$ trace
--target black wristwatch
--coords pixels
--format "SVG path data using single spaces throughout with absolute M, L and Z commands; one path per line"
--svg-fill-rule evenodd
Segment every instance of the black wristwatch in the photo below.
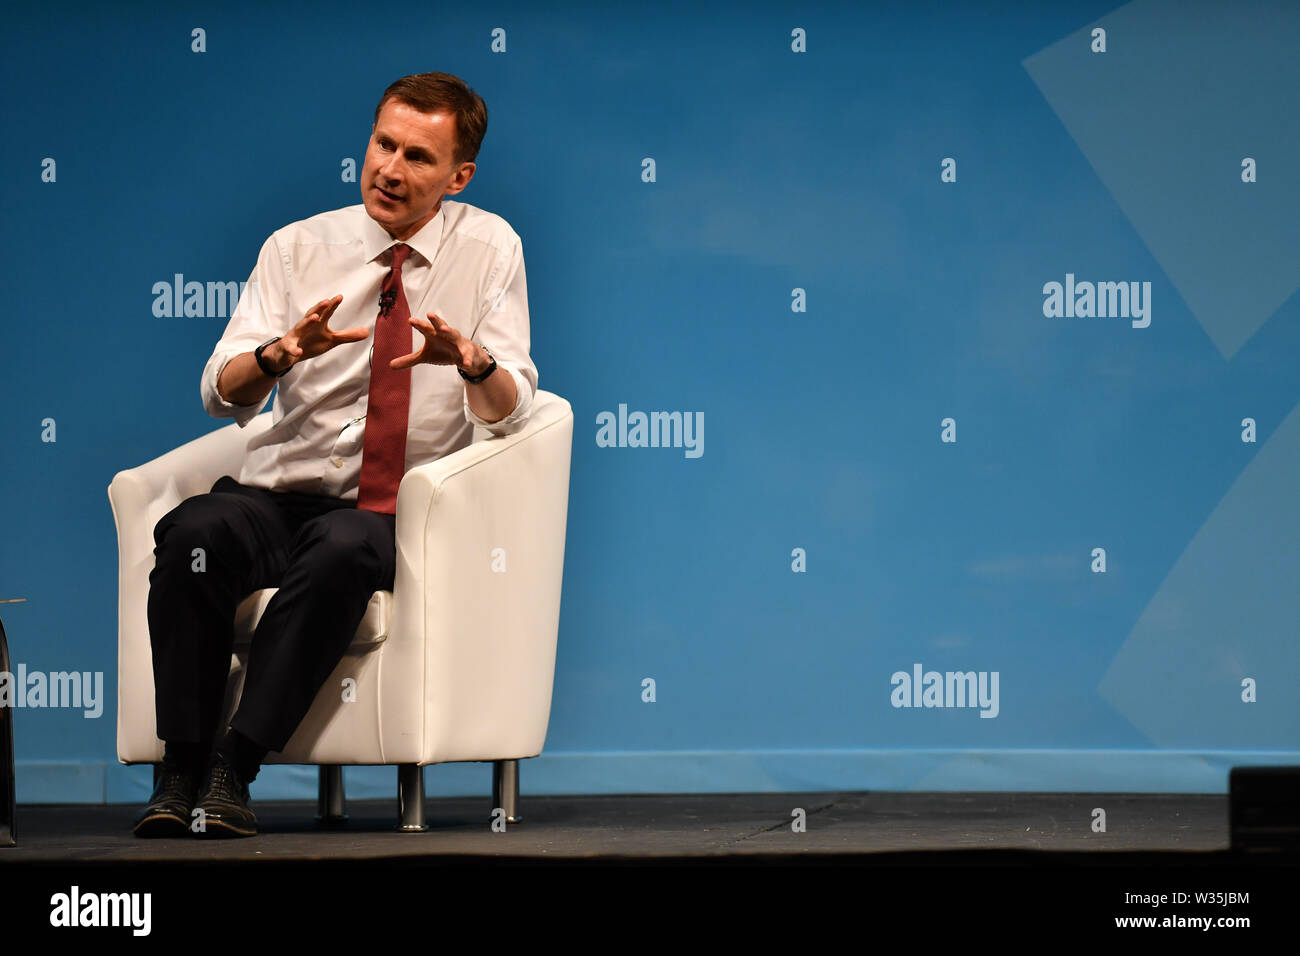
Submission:
M 293 367 L 292 364 L 283 371 L 277 372 L 267 367 L 263 360 L 262 354 L 264 349 L 280 339 L 280 336 L 276 336 L 259 345 L 253 352 L 257 365 L 265 375 L 276 378 L 283 377 Z
M 488 348 L 480 344 L 480 347 L 489 355 L 491 362 L 490 366 L 482 373 L 476 376 L 472 376 L 468 374 L 462 369 L 458 368 L 457 370 L 461 376 L 466 381 L 472 384 L 477 384 L 483 381 L 496 370 L 498 366 L 494 356 Z

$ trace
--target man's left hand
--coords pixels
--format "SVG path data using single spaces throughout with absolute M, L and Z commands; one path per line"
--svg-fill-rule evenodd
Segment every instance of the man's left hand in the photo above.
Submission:
M 428 313 L 428 321 L 412 316 L 410 324 L 424 335 L 424 342 L 419 350 L 392 360 L 389 366 L 394 369 L 404 369 L 423 363 L 443 365 L 454 365 L 470 374 L 480 372 L 491 362 L 478 346 L 434 313 Z

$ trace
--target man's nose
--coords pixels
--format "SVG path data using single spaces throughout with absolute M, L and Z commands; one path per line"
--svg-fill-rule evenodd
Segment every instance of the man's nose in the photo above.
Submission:
M 389 180 L 400 180 L 404 165 L 396 152 L 379 169 L 379 174 Z

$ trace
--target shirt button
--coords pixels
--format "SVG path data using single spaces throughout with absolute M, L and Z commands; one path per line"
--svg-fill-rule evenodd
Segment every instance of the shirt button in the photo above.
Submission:
M 332 459 L 333 463 L 336 468 L 341 468 L 343 464 L 342 459 L 336 458 Z

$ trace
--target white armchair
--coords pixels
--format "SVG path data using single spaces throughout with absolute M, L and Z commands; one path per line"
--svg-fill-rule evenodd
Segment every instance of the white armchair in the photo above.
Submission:
M 398 765 L 399 829 L 425 830 L 422 766 L 449 761 L 494 762 L 493 807 L 503 807 L 507 820 L 518 821 L 518 760 L 540 754 L 548 726 L 556 653 L 574 416 L 567 400 L 539 389 L 526 428 L 509 436 L 487 436 L 448 456 L 408 471 L 400 484 L 396 513 L 397 566 L 393 590 L 375 592 L 354 640 L 283 752 L 268 754 L 266 763 L 321 764 L 320 815 L 329 822 L 343 817 L 341 765 Z M 149 462 L 115 475 L 108 490 L 119 542 L 119 640 L 117 749 L 120 763 L 161 763 L 164 745 L 156 735 L 152 657 L 147 617 L 148 579 L 154 564 L 154 528 L 159 519 L 186 498 L 209 491 L 220 475 L 238 477 L 248 440 L 268 427 L 271 415 L 265 411 L 242 429 L 231 423 Z M 223 717 L 228 723 L 241 695 L 251 637 L 275 589 L 252 592 L 236 611 L 234 649 Z

